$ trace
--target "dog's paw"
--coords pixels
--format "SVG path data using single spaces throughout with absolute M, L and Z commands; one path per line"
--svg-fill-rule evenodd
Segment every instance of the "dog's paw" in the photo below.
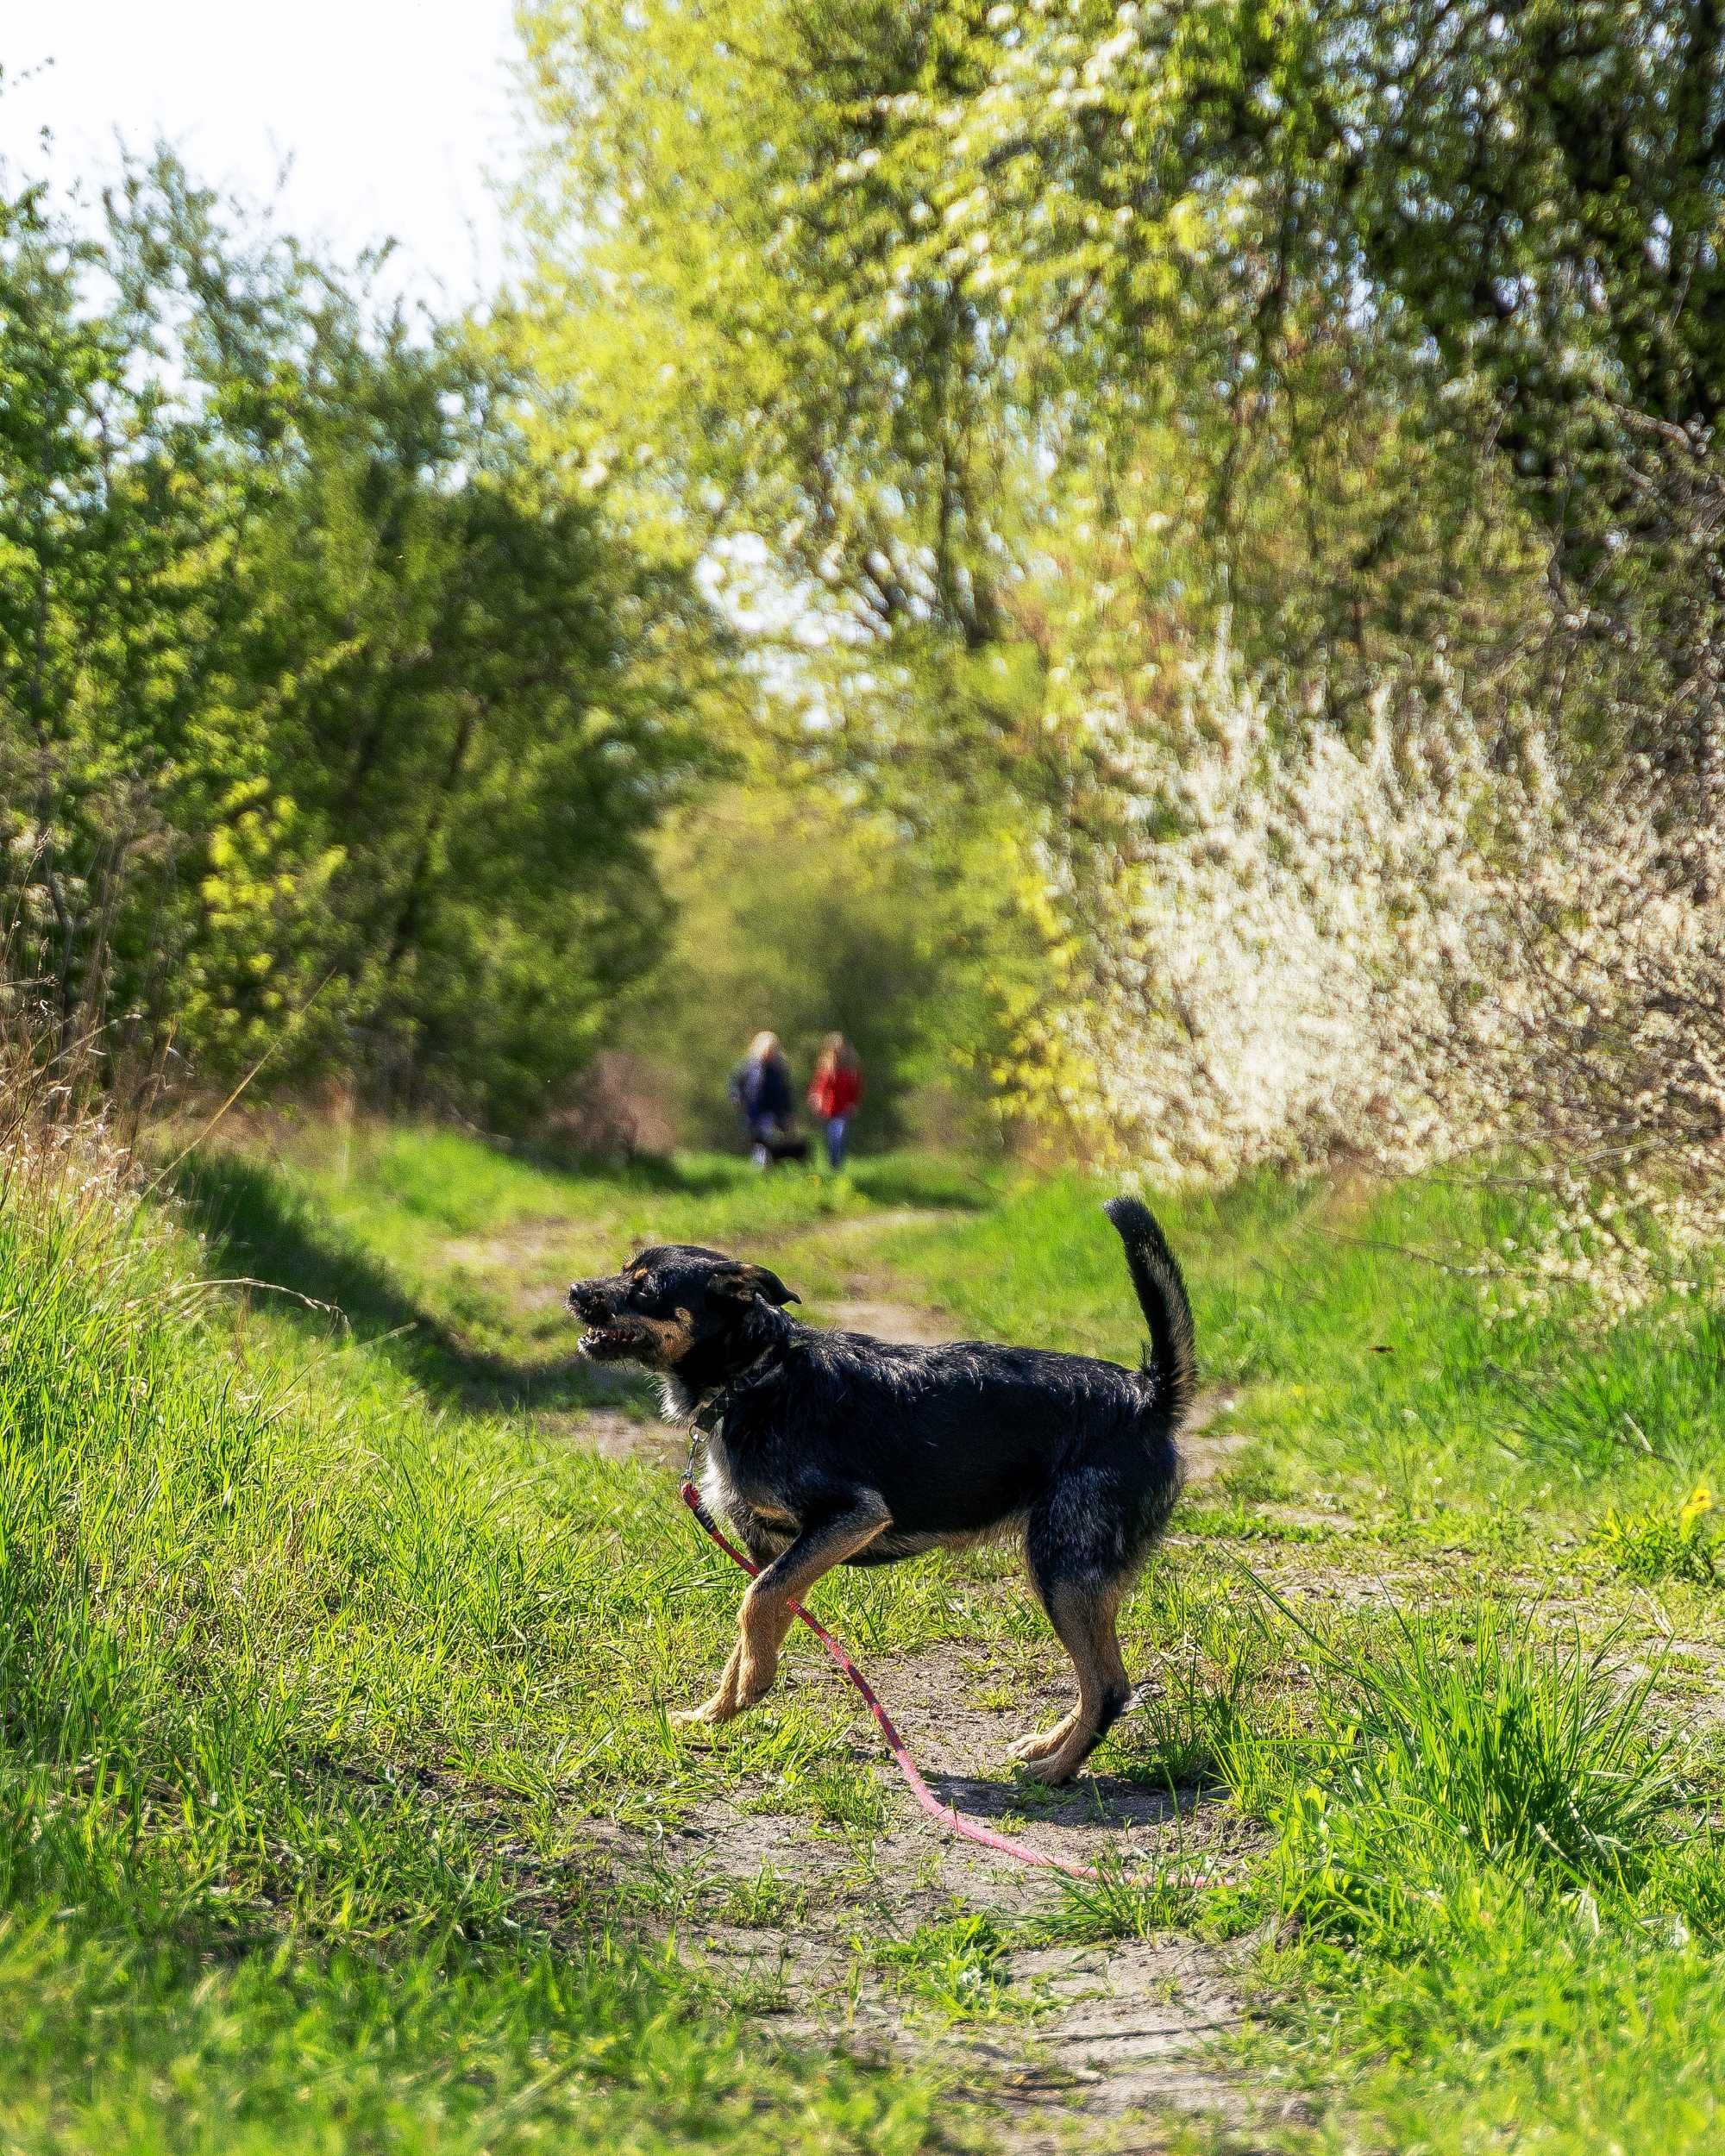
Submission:
M 1043 1760 L 1061 1749 L 1072 1734 L 1072 1722 L 1070 1717 L 1050 1730 L 1028 1733 L 1008 1746 L 1008 1757 L 1022 1764 Z
M 1068 1783 L 1073 1778 L 1088 1747 L 1069 1745 L 1042 1757 L 1024 1763 L 1023 1770 L 1026 1777 L 1050 1786 L 1059 1786 Z
M 737 1700 L 725 1692 L 716 1694 L 697 1708 L 674 1712 L 668 1717 L 673 1727 L 716 1727 L 733 1718 L 740 1709 Z

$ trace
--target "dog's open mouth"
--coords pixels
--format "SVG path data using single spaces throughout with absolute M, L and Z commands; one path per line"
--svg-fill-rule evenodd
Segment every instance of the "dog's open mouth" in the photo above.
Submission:
M 590 1325 L 581 1334 L 578 1344 L 580 1352 L 593 1359 L 618 1359 L 639 1353 L 644 1343 L 645 1329 L 630 1325 L 612 1323 Z

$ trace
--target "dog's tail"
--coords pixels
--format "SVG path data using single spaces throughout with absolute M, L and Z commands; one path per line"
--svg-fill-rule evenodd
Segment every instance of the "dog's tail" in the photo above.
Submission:
M 1151 1386 L 1154 1405 L 1176 1427 L 1190 1407 L 1195 1390 L 1195 1346 L 1191 1310 L 1181 1270 L 1156 1219 L 1145 1206 L 1134 1198 L 1121 1196 L 1107 1201 L 1103 1209 L 1122 1238 L 1132 1280 L 1149 1328 L 1152 1355 L 1145 1374 Z

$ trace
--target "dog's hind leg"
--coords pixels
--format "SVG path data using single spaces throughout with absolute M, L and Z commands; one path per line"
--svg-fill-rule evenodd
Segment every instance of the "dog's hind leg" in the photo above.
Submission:
M 1082 1545 L 1093 1539 L 1044 1515 L 1032 1518 L 1026 1538 L 1026 1554 L 1035 1589 L 1058 1637 L 1072 1658 L 1080 1691 L 1072 1710 L 1051 1730 L 1026 1736 L 1010 1747 L 1010 1753 L 1039 1779 L 1057 1783 L 1069 1779 L 1126 1706 L 1131 1693 L 1118 1640 L 1115 1619 L 1130 1579 L 1098 1561 L 1101 1553 Z
M 764 1695 L 776 1677 L 780 1650 L 794 1620 L 789 1604 L 801 1601 L 823 1576 L 863 1549 L 890 1525 L 890 1514 L 878 1494 L 868 1492 L 843 1511 L 809 1528 L 756 1576 L 745 1594 L 739 1614 L 738 1639 L 716 1693 L 700 1708 L 672 1718 L 681 1724 L 724 1722 Z
M 1044 1599 L 1051 1623 L 1073 1660 L 1079 1686 L 1079 1698 L 1067 1716 L 1051 1730 L 1026 1737 L 1009 1748 L 1035 1777 L 1055 1783 L 1069 1780 L 1123 1709 L 1131 1695 L 1115 1628 L 1116 1612 L 1124 1590 L 1119 1583 L 1095 1593 L 1067 1583 L 1053 1589 Z

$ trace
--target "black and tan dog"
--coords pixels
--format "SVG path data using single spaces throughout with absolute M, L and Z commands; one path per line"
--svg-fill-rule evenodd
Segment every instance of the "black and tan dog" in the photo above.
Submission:
M 640 1362 L 662 1377 L 668 1416 L 710 1432 L 703 1495 L 731 1522 L 761 1571 L 743 1596 L 737 1640 L 713 1697 L 680 1720 L 722 1723 L 769 1690 L 792 1618 L 787 1607 L 837 1564 L 882 1564 L 1005 1532 L 1021 1532 L 1034 1589 L 1077 1670 L 1078 1702 L 1059 1725 L 1012 1747 L 1033 1774 L 1052 1783 L 1070 1777 L 1130 1697 L 1116 1632 L 1116 1611 L 1170 1510 L 1178 1484 L 1177 1432 L 1193 1399 L 1195 1363 L 1190 1311 L 1179 1269 L 1153 1217 L 1140 1202 L 1120 1197 L 1108 1205 L 1151 1333 L 1151 1357 L 1140 1372 L 1086 1357 L 977 1343 L 915 1347 L 808 1326 L 788 1318 L 782 1306 L 798 1300 L 770 1270 L 692 1245 L 646 1249 L 615 1276 L 574 1284 L 568 1303 L 586 1326 L 580 1345 L 594 1360 Z

